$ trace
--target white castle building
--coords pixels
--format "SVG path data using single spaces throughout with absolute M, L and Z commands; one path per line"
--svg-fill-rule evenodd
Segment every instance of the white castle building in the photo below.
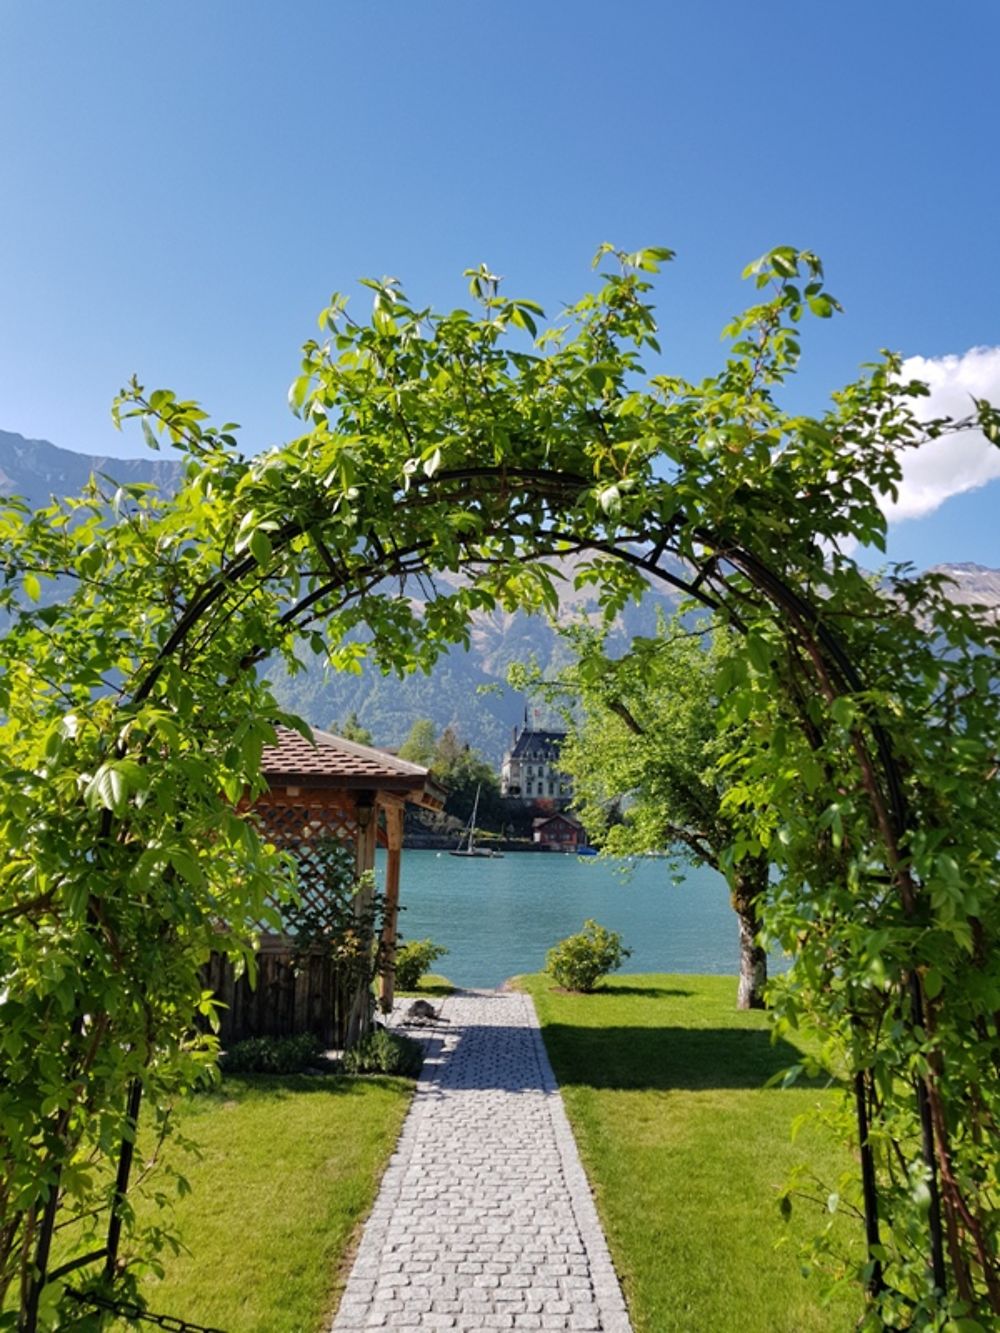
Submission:
M 552 804 L 554 808 L 563 808 L 571 803 L 573 792 L 571 779 L 558 768 L 559 749 L 567 734 L 563 731 L 535 729 L 529 726 L 526 718 L 524 728 L 515 728 L 511 747 L 505 752 L 501 768 L 501 795 L 513 799 L 519 799 L 527 803 L 543 802 Z

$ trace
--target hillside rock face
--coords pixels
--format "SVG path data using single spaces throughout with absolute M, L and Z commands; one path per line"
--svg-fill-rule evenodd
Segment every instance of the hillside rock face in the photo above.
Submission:
M 944 564 L 932 567 L 935 571 L 947 575 L 952 584 L 951 599 L 958 604 L 982 604 L 1000 609 L 1000 570 L 993 569 L 974 563 Z
M 20 495 L 34 509 L 47 504 L 52 496 L 60 497 L 79 494 L 93 475 L 105 476 L 120 484 L 137 482 L 152 483 L 169 492 L 176 486 L 180 475 L 180 464 L 173 458 L 128 459 L 85 455 L 61 448 L 43 440 L 28 439 L 19 434 L 0 431 L 0 496 Z
M 534 660 L 542 670 L 559 668 L 565 648 L 556 632 L 543 618 L 499 610 L 478 615 L 473 622 L 470 651 L 451 649 L 429 676 L 417 675 L 400 680 L 370 671 L 359 676 L 330 674 L 317 664 L 291 678 L 280 663 L 269 670 L 279 701 L 320 728 L 333 729 L 353 711 L 381 746 L 399 746 L 416 718 L 430 717 L 440 730 L 449 725 L 497 765 L 514 726 L 523 721 L 524 700 L 504 686 L 505 674 L 510 662 Z M 178 483 L 179 463 L 171 458 L 123 459 L 85 455 L 0 430 L 0 495 L 21 494 L 33 508 L 47 504 L 51 496 L 76 495 L 95 472 L 118 483 L 151 482 L 169 491 Z M 1000 607 L 1000 571 L 971 563 L 938 566 L 953 580 L 955 601 Z M 674 598 L 653 588 L 640 605 L 629 605 L 618 619 L 612 639 L 623 648 L 633 636 L 653 634 L 658 610 L 672 611 Z M 560 619 L 564 621 L 594 615 L 597 608 L 589 590 L 574 590 L 570 568 L 560 593 Z

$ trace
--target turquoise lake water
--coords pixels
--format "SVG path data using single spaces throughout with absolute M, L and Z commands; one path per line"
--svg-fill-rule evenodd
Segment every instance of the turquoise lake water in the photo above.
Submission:
M 674 886 L 669 863 L 657 860 L 636 860 L 625 877 L 614 863 L 560 854 L 507 853 L 503 859 L 463 860 L 432 851 L 405 850 L 402 859 L 400 933 L 406 939 L 429 937 L 450 951 L 434 968 L 462 987 L 495 987 L 514 974 L 542 970 L 547 949 L 591 918 L 620 933 L 632 953 L 623 970 L 638 972 L 736 973 L 738 969 L 738 928 L 723 878 L 707 868 L 689 867 L 682 885 Z M 376 870 L 381 878 L 385 855 L 380 852 Z

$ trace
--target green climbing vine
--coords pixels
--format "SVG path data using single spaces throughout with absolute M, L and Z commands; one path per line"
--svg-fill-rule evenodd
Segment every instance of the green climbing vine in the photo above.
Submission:
M 196 1034 L 191 1016 L 212 1006 L 197 982 L 202 961 L 219 943 L 252 961 L 251 930 L 287 869 L 233 808 L 260 789 L 259 755 L 281 713 L 253 668 L 273 654 L 321 653 L 335 668 L 423 669 L 449 644 L 467 641 L 473 614 L 494 606 L 553 607 L 561 555 L 577 554 L 576 576 L 612 612 L 654 577 L 683 591 L 742 636 L 727 664 L 724 706 L 739 725 L 727 756 L 727 802 L 754 831 L 730 849 L 734 862 L 765 849 L 782 871 L 763 908 L 766 932 L 797 955 L 777 1002 L 777 1020 L 815 1033 L 824 1065 L 843 1086 L 859 1151 L 865 1246 L 850 1270 L 869 1292 L 869 1326 L 987 1327 L 1000 1311 L 997 1277 L 998 847 L 995 624 L 952 601 L 934 576 L 870 580 L 844 552 L 849 543 L 882 544 L 886 524 L 878 502 L 898 485 L 905 451 L 970 424 L 1000 438 L 997 413 L 977 403 L 970 422 L 919 420 L 924 386 L 899 382 L 899 361 L 886 355 L 815 417 L 785 411 L 780 388 L 798 362 L 801 320 L 835 312 L 817 257 L 782 246 L 749 270 L 761 299 L 732 323 L 724 366 L 699 385 L 662 372 L 647 379 L 642 358 L 660 355 L 649 282 L 671 253 L 658 248 L 627 255 L 602 247 L 600 285 L 548 328 L 536 303 L 509 299 L 487 268 L 469 273 L 475 309 L 441 314 L 412 306 L 395 281 L 371 282 L 372 315 L 355 321 L 342 297 L 331 300 L 290 394 L 303 429 L 288 445 L 252 459 L 239 454 L 233 427 L 212 428 L 197 405 L 132 383 L 115 408 L 181 452 L 185 480 L 173 500 L 97 480 L 90 494 L 32 515 L 10 501 L 0 511 L 0 606 L 9 620 L 2 648 L 0 983 L 0 1288 L 25 1331 L 69 1323 L 62 1279 L 48 1278 L 55 1225 L 62 1251 L 84 1252 L 116 1196 L 96 1165 L 133 1134 L 127 1091 L 138 1081 L 153 1106 L 193 1083 L 212 1062 L 211 1040 Z M 137 1237 L 108 1284 L 128 1289 L 145 1244 Z M 435 586 L 434 575 L 462 571 L 464 580 Z

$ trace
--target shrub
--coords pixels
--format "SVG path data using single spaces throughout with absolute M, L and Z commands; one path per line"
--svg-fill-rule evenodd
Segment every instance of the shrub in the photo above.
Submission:
M 630 956 L 631 950 L 623 946 L 620 934 L 609 930 L 592 920 L 586 920 L 582 931 L 565 939 L 547 952 L 546 971 L 558 985 L 568 990 L 588 993 L 593 991 L 597 983 L 606 973 L 618 969 L 624 959 Z
M 419 1042 L 402 1034 L 395 1033 L 383 1028 L 376 1028 L 345 1052 L 343 1060 L 344 1071 L 349 1074 L 379 1073 L 415 1076 L 419 1073 L 423 1060 L 423 1048 Z
M 287 1074 L 300 1072 L 316 1063 L 323 1054 L 323 1046 L 317 1037 L 309 1033 L 290 1036 L 265 1036 L 249 1038 L 237 1042 L 222 1055 L 220 1063 L 225 1073 L 262 1073 Z
M 428 939 L 408 941 L 397 952 L 395 966 L 395 976 L 396 986 L 401 990 L 414 990 L 418 988 L 420 980 L 436 960 L 442 957 L 449 952 L 445 946 L 441 946 Z

